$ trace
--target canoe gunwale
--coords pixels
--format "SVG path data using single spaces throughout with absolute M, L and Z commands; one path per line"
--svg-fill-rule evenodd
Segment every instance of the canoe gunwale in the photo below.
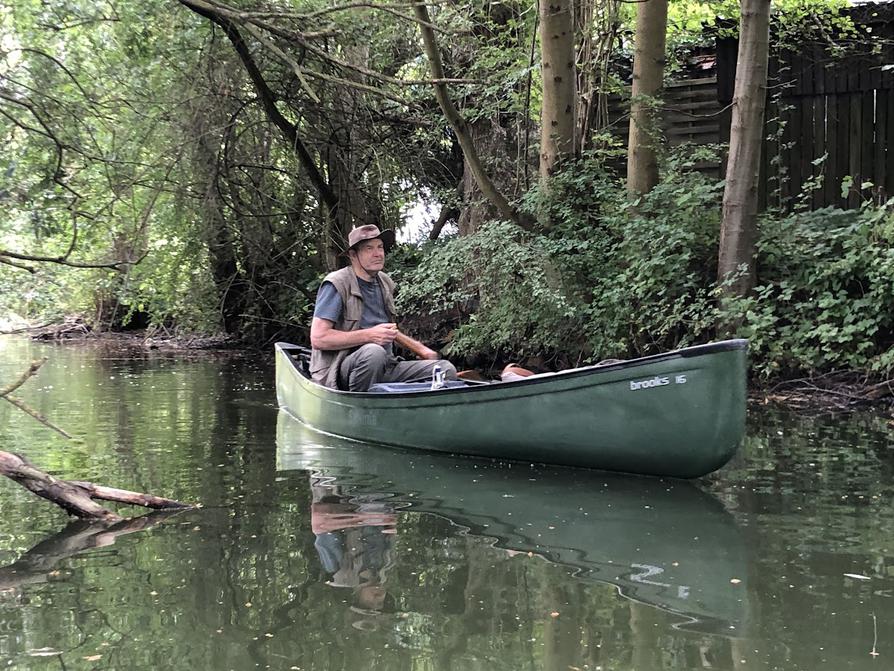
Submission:
M 671 360 L 691 358 L 721 352 L 747 349 L 748 343 L 747 339 L 732 339 L 706 344 L 693 346 L 669 352 L 603 365 L 594 365 L 538 375 L 508 382 L 495 381 L 491 383 L 433 390 L 402 392 L 355 392 L 329 388 L 317 383 L 301 370 L 292 356 L 288 356 L 289 352 L 307 350 L 303 347 L 284 342 L 275 343 L 276 352 L 282 352 L 299 379 L 313 389 L 347 401 L 352 398 L 379 399 L 403 399 L 466 394 L 497 390 L 517 389 L 577 378 L 600 376 L 605 373 L 616 372 Z M 540 393 L 530 389 L 531 394 Z

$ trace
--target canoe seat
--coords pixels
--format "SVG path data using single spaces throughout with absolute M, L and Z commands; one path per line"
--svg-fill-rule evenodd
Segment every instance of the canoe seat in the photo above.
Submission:
M 371 386 L 368 391 L 374 393 L 396 393 L 423 392 L 431 390 L 431 382 L 426 381 L 422 382 L 404 382 L 378 383 Z M 454 388 L 471 386 L 460 380 L 445 380 L 443 388 Z

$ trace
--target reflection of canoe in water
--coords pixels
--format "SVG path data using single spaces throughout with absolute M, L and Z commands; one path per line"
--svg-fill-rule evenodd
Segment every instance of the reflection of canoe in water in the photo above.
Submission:
M 379 444 L 482 456 L 677 477 L 698 477 L 721 467 L 732 457 L 744 433 L 746 390 L 746 340 L 731 340 L 603 366 L 594 366 L 526 378 L 521 381 L 398 393 L 358 393 L 328 389 L 311 381 L 301 356 L 302 348 L 278 342 L 276 346 L 276 385 L 279 405 L 312 427 L 331 434 Z
M 380 494 L 395 506 L 440 515 L 478 535 L 494 538 L 500 547 L 537 554 L 555 562 L 576 568 L 579 576 L 616 585 L 624 596 L 682 615 L 682 628 L 739 635 L 744 622 L 746 582 L 745 545 L 731 516 L 716 499 L 685 482 L 632 477 L 561 468 L 525 466 L 452 456 L 363 445 L 318 434 L 282 411 L 278 419 L 277 462 L 278 470 L 308 470 L 338 485 L 347 496 Z

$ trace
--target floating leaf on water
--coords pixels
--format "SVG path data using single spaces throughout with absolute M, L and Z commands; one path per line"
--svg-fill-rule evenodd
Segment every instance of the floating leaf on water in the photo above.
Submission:
M 27 652 L 28 656 L 35 657 L 42 657 L 55 656 L 63 654 L 62 651 L 57 650 L 47 647 L 43 647 L 45 648 L 40 648 L 31 650 Z

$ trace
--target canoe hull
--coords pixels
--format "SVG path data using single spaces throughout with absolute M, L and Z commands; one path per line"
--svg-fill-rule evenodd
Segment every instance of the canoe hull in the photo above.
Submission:
M 590 367 L 513 382 L 431 392 L 399 394 L 377 394 L 336 391 L 316 384 L 300 373 L 292 357 L 295 347 L 281 342 L 276 344 L 277 394 L 279 404 L 303 422 L 320 431 L 371 443 L 472 455 L 685 478 L 698 477 L 718 469 L 733 456 L 743 436 L 745 420 L 746 341 L 736 340 L 700 346 L 603 367 Z

